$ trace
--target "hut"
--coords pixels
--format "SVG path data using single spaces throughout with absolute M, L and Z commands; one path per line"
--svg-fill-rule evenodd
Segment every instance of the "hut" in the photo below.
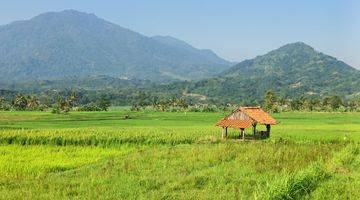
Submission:
M 245 129 L 252 127 L 253 138 L 266 138 L 270 137 L 270 133 L 271 125 L 277 124 L 276 120 L 273 118 L 266 112 L 259 107 L 240 107 L 219 121 L 217 122 L 216 126 L 222 127 L 222 138 L 227 138 L 228 128 L 234 128 L 240 130 L 240 136 L 244 141 L 245 137 Z M 257 131 L 256 129 L 257 125 L 265 125 L 267 131 Z

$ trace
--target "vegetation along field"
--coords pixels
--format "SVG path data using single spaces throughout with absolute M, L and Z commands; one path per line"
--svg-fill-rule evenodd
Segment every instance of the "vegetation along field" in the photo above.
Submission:
M 56 115 L 46 112 L 0 112 L 0 199 L 62 199 L 66 198 L 149 199 L 295 199 L 304 198 L 321 199 L 325 198 L 338 199 L 360 199 L 360 154 L 360 113 L 288 112 L 273 115 L 280 123 L 272 128 L 271 138 L 264 140 L 242 142 L 235 139 L 240 133 L 236 130 L 230 130 L 230 140 L 220 140 L 220 129 L 213 125 L 226 113 L 178 112 L 163 112 L 145 111 L 133 112 L 126 109 L 119 109 L 106 112 L 71 112 L 65 115 Z M 127 114 L 130 119 L 123 119 Z

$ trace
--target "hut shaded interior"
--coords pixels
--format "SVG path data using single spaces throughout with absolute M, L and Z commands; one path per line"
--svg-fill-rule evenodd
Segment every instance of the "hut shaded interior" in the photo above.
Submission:
M 240 129 L 240 137 L 245 140 L 245 129 L 252 127 L 253 129 L 253 138 L 266 138 L 270 137 L 270 133 L 271 125 L 274 125 L 278 122 L 266 112 L 259 107 L 240 107 L 219 121 L 215 125 L 223 128 L 222 133 L 222 138 L 227 138 L 228 128 Z M 267 131 L 256 131 L 256 127 L 258 124 L 265 125 Z

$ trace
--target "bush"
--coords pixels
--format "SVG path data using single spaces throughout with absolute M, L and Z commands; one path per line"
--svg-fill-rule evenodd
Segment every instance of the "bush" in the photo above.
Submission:
M 102 111 L 103 109 L 98 106 L 98 105 L 94 103 L 91 103 L 78 107 L 78 109 L 76 110 L 81 111 Z
M 67 107 L 65 108 L 53 107 L 51 113 L 56 114 L 67 114 L 70 110 L 71 109 Z
M 196 105 L 189 108 L 189 111 L 194 112 L 216 112 L 220 110 L 216 105 L 200 104 L 198 105 Z M 221 109 L 223 109 L 222 107 Z

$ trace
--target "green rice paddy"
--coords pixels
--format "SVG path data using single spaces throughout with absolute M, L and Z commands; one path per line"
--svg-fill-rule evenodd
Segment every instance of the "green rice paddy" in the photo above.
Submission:
M 0 112 L 0 199 L 7 199 L 360 199 L 360 173 L 360 113 L 322 113 L 300 112 L 282 113 L 272 115 L 281 123 L 271 128 L 271 136 L 268 140 L 242 142 L 237 139 L 239 131 L 234 129 L 230 130 L 230 140 L 220 140 L 220 129 L 213 125 L 227 113 L 160 112 L 147 111 L 133 112 L 123 109 L 118 109 L 107 112 L 72 112 L 67 115 L 56 115 L 45 112 Z M 124 115 L 129 115 L 130 119 L 125 120 Z M 259 126 L 260 130 L 266 128 Z

